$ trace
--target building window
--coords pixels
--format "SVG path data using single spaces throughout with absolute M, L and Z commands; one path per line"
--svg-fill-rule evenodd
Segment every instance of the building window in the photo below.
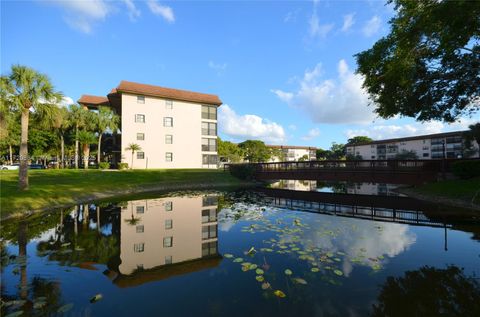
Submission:
M 139 214 L 143 214 L 145 209 L 145 207 L 143 206 L 136 206 L 136 213 Z
M 137 133 L 137 140 L 143 141 L 145 138 L 145 134 L 143 133 Z
M 210 151 L 214 152 L 217 151 L 217 139 L 202 138 L 202 151 Z
M 172 211 L 173 209 L 173 202 L 169 201 L 164 203 L 165 209 L 165 211 Z
M 137 103 L 142 104 L 146 103 L 145 102 L 145 96 L 137 96 Z
M 144 152 L 137 152 L 137 159 L 144 159 L 145 155 L 144 156 Z
M 428 151 L 429 149 L 429 147 L 427 146 L 423 146 L 423 148 L 421 148 L 425 151 Z
M 165 248 L 172 247 L 173 245 L 173 237 L 164 237 L 163 240 L 163 247 Z
M 168 219 L 166 220 L 165 221 L 165 229 L 172 229 L 173 227 L 173 221 L 172 219 Z
M 202 223 L 215 222 L 217 219 L 217 209 L 205 209 L 207 210 L 202 210 Z
M 202 135 L 209 135 L 216 136 L 217 134 L 217 125 L 216 123 L 206 122 L 202 122 Z
M 202 238 L 203 240 L 215 238 L 217 237 L 217 225 L 211 225 L 207 226 L 203 226 L 202 229 Z
M 145 123 L 145 115 L 143 114 L 136 114 L 135 117 L 135 122 L 140 123 Z
M 203 155 L 202 156 L 202 163 L 205 165 L 216 165 L 218 161 L 218 159 L 217 155 L 209 155 L 205 154 Z
M 164 117 L 164 127 L 173 127 L 173 118 L 171 117 Z
M 143 233 L 144 231 L 144 225 L 140 225 L 136 226 L 136 233 Z
M 202 245 L 202 257 L 210 256 L 212 255 L 216 255 L 218 246 L 217 247 L 218 241 L 212 241 L 214 242 L 210 242 L 204 243 Z
M 216 206 L 218 203 L 218 197 L 216 196 L 204 196 L 202 199 L 202 206 Z
M 171 100 L 166 100 L 165 103 L 165 108 L 171 110 L 169 109 L 173 109 L 173 101 Z
M 134 252 L 137 253 L 144 252 L 144 243 L 137 243 L 139 244 L 134 244 Z
M 217 107 L 215 106 L 207 106 L 203 105 L 202 108 L 202 119 L 218 120 L 217 119 Z
M 165 256 L 165 264 L 168 265 L 166 264 L 171 264 L 173 263 L 172 258 L 172 256 Z
M 173 144 L 173 135 L 165 135 L 165 144 Z
M 429 157 L 429 153 L 423 153 L 423 157 Z
M 166 152 L 165 154 L 165 158 L 166 162 L 172 162 L 173 160 L 173 153 L 171 152 Z
M 375 155 L 373 155 L 372 154 L 371 159 L 375 159 Z

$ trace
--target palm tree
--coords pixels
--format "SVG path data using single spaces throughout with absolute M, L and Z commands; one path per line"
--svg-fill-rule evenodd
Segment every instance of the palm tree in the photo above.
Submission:
M 100 164 L 101 158 L 101 144 L 102 136 L 105 132 L 109 131 L 114 132 L 119 128 L 119 120 L 120 122 L 119 116 L 114 113 L 109 107 L 104 107 L 102 106 L 98 108 L 98 113 L 96 116 L 96 127 L 98 134 L 97 158 L 97 163 Z
M 19 182 L 19 189 L 24 190 L 28 189 L 28 132 L 30 110 L 41 111 L 47 113 L 55 108 L 53 105 L 61 100 L 62 94 L 56 91 L 47 76 L 38 72 L 31 68 L 19 65 L 13 65 L 9 76 L 1 81 L 8 81 L 8 85 L 2 85 L 2 90 L 4 87 L 9 90 L 5 93 L 10 103 L 15 109 L 21 113 L 21 130 L 20 155 Z
M 86 122 L 86 118 L 88 111 L 81 106 L 80 105 L 72 104 L 69 108 L 69 121 L 71 126 L 74 127 L 75 133 L 75 152 L 74 156 L 75 164 L 75 168 L 78 169 L 78 156 L 79 142 L 78 138 L 79 130 L 80 128 L 85 127 L 84 126 Z
M 67 109 L 63 107 L 61 108 L 60 108 L 57 116 L 55 121 L 53 122 L 53 126 L 57 133 L 60 138 L 61 155 L 59 163 L 59 167 L 64 168 L 65 166 L 65 141 L 64 139 L 65 133 L 70 127 L 70 123 L 72 123 L 68 120 L 69 114 L 68 109 Z
M 90 144 L 95 144 L 97 141 L 96 136 L 91 132 L 83 130 L 78 132 L 78 138 L 77 140 L 81 143 L 82 147 L 83 155 L 83 159 L 84 169 L 88 169 L 88 165 L 90 152 Z
M 132 163 L 130 169 L 133 169 L 133 163 L 134 155 L 135 151 L 141 151 L 141 149 L 140 145 L 134 143 L 130 143 L 126 149 L 124 150 L 129 151 L 133 152 L 132 153 Z

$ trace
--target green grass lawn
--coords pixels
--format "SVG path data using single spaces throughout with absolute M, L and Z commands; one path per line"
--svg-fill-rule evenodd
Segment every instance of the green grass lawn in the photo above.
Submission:
M 239 180 L 222 170 L 193 169 L 143 170 L 127 170 L 121 171 L 111 170 L 107 171 L 95 170 L 29 170 L 29 190 L 23 192 L 18 190 L 18 171 L 0 171 L 0 203 L 1 217 L 4 218 L 13 213 L 65 205 L 101 197 L 110 197 L 143 191 L 150 188 L 167 189 L 191 188 L 192 189 L 218 185 L 223 186 L 233 186 L 243 184 Z
M 476 204 L 480 205 L 480 177 L 475 177 L 475 178 L 464 180 L 449 180 L 430 183 L 414 188 L 414 191 L 425 195 L 429 195 L 443 197 L 451 199 L 457 199 L 462 200 Z

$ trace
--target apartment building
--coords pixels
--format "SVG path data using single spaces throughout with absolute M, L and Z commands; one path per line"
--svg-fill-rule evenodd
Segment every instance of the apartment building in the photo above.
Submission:
M 272 157 L 271 162 L 289 161 L 297 161 L 305 159 L 306 161 L 316 160 L 316 153 L 317 147 L 300 146 L 278 145 L 267 145 L 267 147 L 274 149 L 281 150 L 283 154 L 283 158 L 276 156 Z
M 363 159 L 368 160 L 375 160 L 396 159 L 398 154 L 409 152 L 414 152 L 418 159 L 431 159 L 454 158 L 479 158 L 479 146 L 474 140 L 472 149 L 465 148 L 465 141 L 463 135 L 465 131 L 450 132 L 401 138 L 380 140 L 354 145 L 346 145 L 347 155 L 359 156 Z
M 116 149 L 118 154 L 114 163 L 123 162 L 136 169 L 159 168 L 216 168 L 218 159 L 217 150 L 217 109 L 222 103 L 218 96 L 214 95 L 125 81 L 121 81 L 119 85 L 115 88 L 105 97 L 100 96 L 84 95 L 77 102 L 89 109 L 95 109 L 99 106 L 110 106 L 121 118 L 121 135 Z M 130 144 L 138 144 L 142 149 L 135 152 L 132 160 L 132 152 L 127 149 Z

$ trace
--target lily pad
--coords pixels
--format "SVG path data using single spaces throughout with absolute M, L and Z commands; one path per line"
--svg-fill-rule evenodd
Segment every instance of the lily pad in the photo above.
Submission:
M 293 278 L 293 280 L 295 283 L 304 285 L 308 284 L 307 281 L 301 278 L 295 277 L 297 278 Z
M 264 271 L 262 269 L 258 268 L 257 268 L 255 272 L 256 272 L 257 275 L 263 275 L 264 273 Z
M 94 303 L 102 299 L 103 297 L 103 295 L 101 294 L 97 294 L 91 298 L 90 301 L 92 303 Z
M 274 293 L 274 295 L 278 296 L 276 297 L 285 298 L 286 296 L 286 294 L 280 290 L 275 290 Z
M 313 267 L 312 269 L 311 267 L 311 272 L 314 272 L 315 273 L 320 271 L 319 268 L 315 267 Z
M 293 274 L 293 273 L 290 269 L 286 269 L 284 272 L 285 274 L 289 276 Z
M 266 282 L 262 283 L 262 286 L 261 286 L 263 290 L 267 290 L 267 289 L 271 288 L 271 287 L 270 283 Z
M 238 263 L 243 262 L 243 258 L 235 258 L 233 261 L 233 262 Z
M 72 309 L 74 305 L 73 303 L 69 303 L 69 304 L 64 305 L 60 307 L 57 311 L 57 312 L 62 313 L 68 312 L 68 311 Z
M 258 282 L 263 282 L 265 279 L 263 275 L 258 275 L 255 277 Z
M 343 272 L 337 269 L 333 271 L 336 275 L 341 276 L 343 275 Z
M 225 258 L 233 258 L 233 255 L 228 253 L 227 253 L 223 255 Z

